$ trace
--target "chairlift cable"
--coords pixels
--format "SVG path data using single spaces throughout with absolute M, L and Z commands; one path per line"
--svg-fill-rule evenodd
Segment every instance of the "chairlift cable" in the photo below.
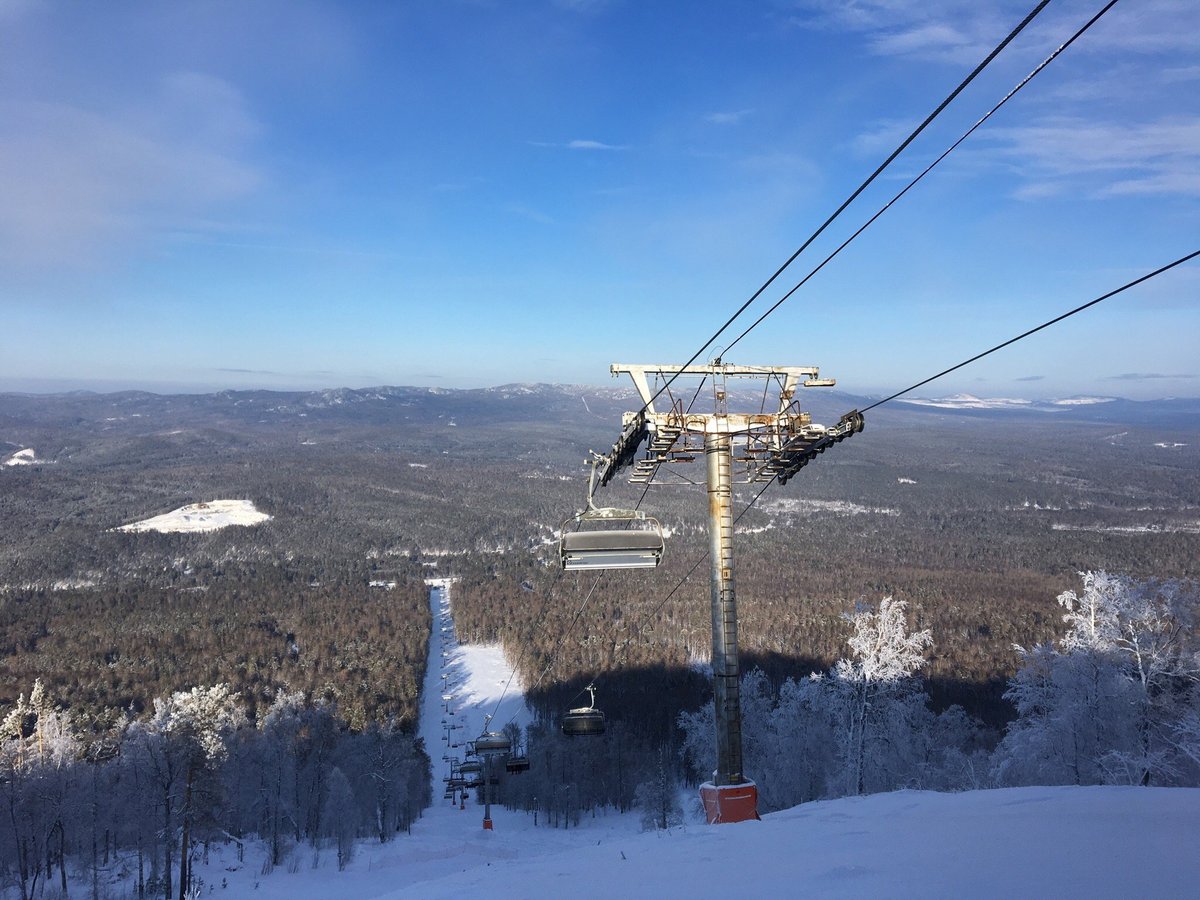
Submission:
M 874 171 L 804 242 L 734 313 L 696 352 L 684 365 L 683 369 L 695 362 L 738 317 L 768 289 L 802 252 L 810 246 L 841 213 L 872 183 L 1019 34 L 1048 4 L 1050 0 L 1040 0 L 1037 4 L 1018 24 L 915 129 Z M 657 397 L 667 389 L 681 373 L 676 371 L 639 411 L 644 413 Z
M 1116 295 L 1200 256 L 1200 250 L 1196 250 L 1136 279 L 994 347 L 905 389 L 897 392 L 864 408 L 864 413 L 885 403 L 982 358 Z M 645 619 L 651 619 L 658 615 L 670 599 L 710 555 L 709 551 L 705 551 L 651 613 Z M 751 508 L 755 506 L 776 478 L 766 482 L 754 497 L 732 521 L 735 526 Z
M 1055 59 L 1081 36 L 1116 4 L 1119 0 L 1111 0 L 1027 75 L 982 117 L 978 120 L 940 155 L 893 197 L 831 253 L 724 348 L 723 354 L 737 344 L 837 256 L 911 189 L 916 185 L 1032 80 Z
M 565 631 L 569 633 L 580 618 L 604 574 L 603 570 L 598 572 L 595 580 Z M 495 717 L 521 662 L 530 646 L 529 642 L 525 642 L 522 652 L 507 681 L 489 720 Z M 526 695 L 536 688 L 555 662 L 555 654 L 552 652 L 546 665 L 532 686 L 526 688 Z M 505 724 L 512 722 L 516 716 L 516 712 Z
M 1002 349 L 1085 310 L 1195 258 L 1200 255 L 1200 250 L 1196 250 L 1134 280 L 1016 336 L 906 388 L 873 403 L 862 410 L 864 413 L 901 396 Z

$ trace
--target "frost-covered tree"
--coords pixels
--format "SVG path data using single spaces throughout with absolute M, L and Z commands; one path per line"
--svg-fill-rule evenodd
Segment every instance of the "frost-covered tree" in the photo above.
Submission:
M 353 857 L 354 842 L 358 835 L 358 820 L 360 812 L 348 779 L 340 768 L 334 767 L 331 771 L 327 781 L 328 798 L 326 805 L 326 832 L 336 845 L 338 871 L 344 870 Z
M 23 695 L 0 723 L 0 805 L 5 811 L 0 817 L 0 864 L 15 862 L 16 877 L 22 898 L 31 897 L 44 888 L 57 866 L 61 890 L 65 893 L 67 884 L 66 860 L 70 835 L 77 819 L 77 763 L 82 747 L 73 732 L 69 715 L 56 706 L 38 679 L 27 702 Z
M 664 830 L 681 824 L 683 820 L 683 812 L 679 800 L 679 784 L 665 745 L 659 748 L 657 758 L 649 777 L 640 783 L 635 790 L 634 803 L 641 813 L 641 822 L 643 830 Z
M 195 829 L 210 826 L 219 793 L 215 765 L 226 756 L 225 735 L 244 719 L 227 684 L 209 688 L 198 687 L 155 700 L 155 713 L 147 723 L 135 723 L 128 735 L 131 747 L 141 758 L 144 770 L 157 790 L 162 824 L 164 861 L 162 879 L 164 900 L 172 900 L 172 834 L 179 833 L 179 896 L 182 900 L 191 885 L 191 850 Z
M 950 789 L 980 785 L 986 768 L 977 723 L 955 706 L 936 716 L 928 707 L 928 698 L 916 673 L 925 663 L 923 652 L 932 643 L 929 630 L 908 633 L 904 602 L 884 597 L 877 610 L 861 608 L 846 617 L 854 628 L 849 643 L 853 656 L 839 660 L 830 673 L 817 673 L 800 680 L 787 679 L 777 693 L 761 670 L 748 673 L 741 681 L 743 748 L 746 772 L 757 782 L 762 807 L 776 810 L 818 798 L 895 789 L 904 786 Z M 709 707 L 677 718 L 684 735 L 683 754 L 697 776 L 705 777 L 713 764 L 712 713 Z
M 1085 572 L 1082 592 L 1066 591 L 1057 598 L 1068 630 L 1057 646 L 1040 645 L 1028 650 L 1017 646 L 1023 661 L 1006 694 L 1019 711 L 996 754 L 997 777 L 1005 783 L 1177 783 L 1188 780 L 1186 743 L 1178 738 L 1195 705 L 1193 686 L 1200 675 L 1200 655 L 1191 629 L 1200 600 L 1195 584 L 1177 581 L 1138 581 L 1102 572 Z
M 925 663 L 923 652 L 933 642 L 929 629 L 909 634 L 905 616 L 906 602 L 884 597 L 877 612 L 862 608 L 847 617 L 854 628 L 849 643 L 854 657 L 839 659 L 829 678 L 837 706 L 834 735 L 842 757 L 844 793 L 857 794 L 896 786 L 896 773 L 910 767 L 917 750 L 913 744 L 928 722 L 927 698 L 914 675 Z

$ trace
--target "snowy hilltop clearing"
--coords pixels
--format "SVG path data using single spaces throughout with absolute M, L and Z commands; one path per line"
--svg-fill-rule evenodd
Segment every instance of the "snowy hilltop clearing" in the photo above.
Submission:
M 268 515 L 257 510 L 251 500 L 214 500 L 184 506 L 175 510 L 147 519 L 121 526 L 113 530 L 131 532 L 157 531 L 164 533 L 179 532 L 183 533 L 208 532 L 235 525 L 252 526 L 271 519 Z
M 26 448 L 12 454 L 9 458 L 4 461 L 3 465 L 13 467 L 13 466 L 34 465 L 42 462 L 37 459 L 34 449 L 30 448 Z

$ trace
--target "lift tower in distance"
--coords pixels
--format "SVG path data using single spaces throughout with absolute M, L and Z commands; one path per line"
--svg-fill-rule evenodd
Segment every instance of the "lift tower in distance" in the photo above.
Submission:
M 758 819 L 756 785 L 743 773 L 735 580 L 734 576 L 732 492 L 734 483 L 785 483 L 812 459 L 863 428 L 863 416 L 856 410 L 848 413 L 832 428 L 812 423 L 810 414 L 801 411 L 795 399 L 796 387 L 833 387 L 834 379 L 821 379 L 817 367 L 733 366 L 718 359 L 709 364 L 684 366 L 612 364 L 612 375 L 630 374 L 644 406 L 640 411 L 624 413 L 622 435 L 597 465 L 599 483 L 605 486 L 621 468 L 632 466 L 631 483 L 650 484 L 672 477 L 672 467 L 696 461 L 702 453 L 706 462 L 711 573 L 712 661 L 717 760 L 713 780 L 700 785 L 700 794 L 709 824 Z M 729 412 L 729 379 L 755 379 L 766 384 L 758 413 Z M 695 397 L 711 379 L 713 412 L 693 413 L 669 389 L 683 375 L 703 378 Z M 777 409 L 766 408 L 772 385 L 777 388 Z M 658 399 L 651 387 L 651 378 L 666 385 Z

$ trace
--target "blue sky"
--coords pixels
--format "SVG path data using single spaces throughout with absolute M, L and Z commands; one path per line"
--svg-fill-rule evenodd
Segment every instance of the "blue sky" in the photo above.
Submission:
M 406 384 L 472 387 L 523 381 L 607 383 L 609 362 L 684 362 L 1032 6 L 1032 2 L 772 0 L 745 3 L 552 0 L 321 3 L 300 0 L 96 4 L 0 1 L 0 390 L 294 388 Z M 879 394 L 902 387 L 1200 247 L 1200 4 L 1125 0 L 726 358 L 737 363 L 818 366 L 848 391 Z M 1140 397 L 1200 394 L 1200 264 L 1191 263 L 921 391 L 1035 397 L 1093 393 Z M 750 312 L 754 315 L 790 287 L 1102 5 L 1056 0 Z

